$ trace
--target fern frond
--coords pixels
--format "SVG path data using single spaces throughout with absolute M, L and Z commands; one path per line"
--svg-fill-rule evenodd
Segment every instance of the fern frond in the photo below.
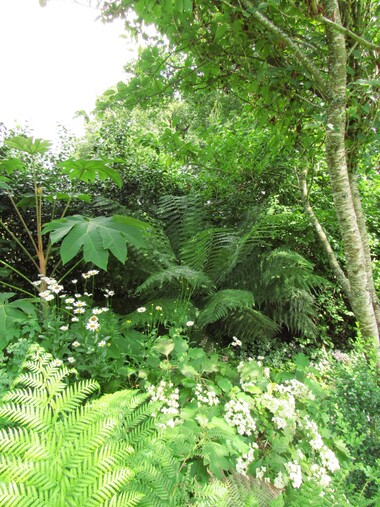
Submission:
M 121 507 L 137 505 L 142 494 L 129 486 L 134 474 L 125 464 L 133 449 L 125 442 L 113 436 L 121 426 L 122 414 L 115 409 L 124 395 L 126 399 L 124 405 L 129 407 L 129 420 L 133 420 L 133 410 L 146 399 L 146 395 L 140 396 L 127 391 L 117 393 L 117 401 L 110 395 L 100 402 L 85 403 L 87 397 L 99 388 L 95 381 L 83 381 L 71 386 L 63 382 L 68 372 L 64 366 L 59 372 L 57 362 L 53 362 L 51 357 L 37 355 L 28 364 L 33 371 L 18 378 L 17 385 L 23 380 L 29 386 L 33 384 L 30 380 L 33 375 L 45 379 L 41 395 L 38 387 L 34 390 L 29 387 L 25 390 L 18 389 L 8 394 L 8 398 L 14 401 L 0 404 L 0 415 L 9 422 L 20 426 L 0 430 L 0 505 L 17 505 L 57 507 L 86 507 L 111 505 Z M 142 416 L 137 414 L 135 427 L 137 440 L 137 429 Z M 108 406 L 112 414 L 108 414 Z
M 245 341 L 252 339 L 254 340 L 273 337 L 279 331 L 279 324 L 258 310 L 248 308 L 244 308 L 232 313 L 229 317 L 224 319 L 221 324 L 225 331 L 230 336 L 236 336 Z
M 202 204 L 198 196 L 194 195 L 178 196 L 167 195 L 162 197 L 159 202 L 159 217 L 164 221 L 166 232 L 171 242 L 174 251 L 178 254 L 183 245 L 205 227 L 205 212 Z
M 232 311 L 239 310 L 243 308 L 252 308 L 254 301 L 253 294 L 247 291 L 231 289 L 219 290 L 216 294 L 215 294 L 207 301 L 205 306 L 200 313 L 198 319 L 198 323 L 200 327 L 204 327 L 209 324 L 217 321 L 229 315 Z
M 154 290 L 160 290 L 164 287 L 171 286 L 179 287 L 181 283 L 185 282 L 193 290 L 199 289 L 202 285 L 206 288 L 212 288 L 214 284 L 210 278 L 205 273 L 193 269 L 187 266 L 173 265 L 162 271 L 155 273 L 148 277 L 148 279 L 136 289 L 136 293 L 139 294 Z
M 213 280 L 216 285 L 231 268 L 231 258 L 234 254 L 239 237 L 237 233 L 225 229 L 215 228 L 210 228 L 201 231 L 185 243 L 181 249 L 179 255 L 182 262 L 192 268 L 198 271 L 202 271 Z

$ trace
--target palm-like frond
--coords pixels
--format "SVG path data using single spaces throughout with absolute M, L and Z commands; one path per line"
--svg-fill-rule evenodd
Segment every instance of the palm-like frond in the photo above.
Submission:
M 174 251 L 178 254 L 183 245 L 205 227 L 205 214 L 203 206 L 199 198 L 195 195 L 178 196 L 166 195 L 161 198 L 159 202 L 159 216 L 164 221 L 167 234 L 171 241 Z
M 198 317 L 198 324 L 202 327 L 204 327 L 211 323 L 213 323 L 229 315 L 232 311 L 239 310 L 243 308 L 252 308 L 254 304 L 253 294 L 251 292 L 247 291 L 231 289 L 227 289 L 223 290 L 220 290 L 208 299 L 204 307 Z
M 124 464 L 133 449 L 125 442 L 112 438 L 121 423 L 120 411 L 116 412 L 116 401 L 111 395 L 105 399 L 90 403 L 84 403 L 89 396 L 98 390 L 98 384 L 91 379 L 68 385 L 68 377 L 72 372 L 37 347 L 27 363 L 28 371 L 20 376 L 16 382 L 19 387 L 6 395 L 0 407 L 0 415 L 11 426 L 0 431 L 0 505 L 9 506 L 16 505 L 58 507 L 79 506 L 83 507 L 102 506 L 136 506 L 142 494 L 127 487 L 134 473 Z M 133 393 L 126 391 L 117 393 L 118 403 L 123 397 L 133 401 Z M 131 410 L 143 401 L 144 397 L 130 403 Z
M 159 291 L 166 287 L 166 288 L 170 285 L 179 288 L 180 284 L 186 283 L 188 287 L 192 289 L 193 291 L 202 287 L 205 289 L 214 287 L 211 279 L 204 273 L 191 268 L 189 266 L 177 265 L 173 265 L 162 271 L 153 274 L 147 278 L 147 280 L 136 289 L 136 293 L 138 294 L 155 291 Z

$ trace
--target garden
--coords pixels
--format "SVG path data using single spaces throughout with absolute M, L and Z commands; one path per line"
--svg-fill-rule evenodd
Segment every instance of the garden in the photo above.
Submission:
M 165 507 L 178 506 L 217 507 L 380 506 L 379 224 L 380 220 L 379 150 L 378 2 L 322 0 L 318 2 L 183 0 L 118 0 L 101 2 L 103 22 L 123 17 L 129 30 L 144 37 L 147 43 L 127 69 L 130 79 L 105 92 L 86 121 L 86 134 L 78 139 L 64 129 L 57 144 L 35 137 L 27 128 L 1 129 L 0 145 L 0 506 L 37 507 Z M 157 27 L 154 36 L 145 29 L 150 23 Z

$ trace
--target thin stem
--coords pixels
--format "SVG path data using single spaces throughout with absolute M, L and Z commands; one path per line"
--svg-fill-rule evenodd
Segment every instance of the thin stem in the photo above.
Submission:
M 25 280 L 29 283 L 32 284 L 32 282 L 28 277 L 18 270 L 15 267 L 0 259 L 0 263 L 7 267 L 16 273 Z
M 38 270 L 39 266 L 38 265 L 31 254 L 30 253 L 24 246 L 21 242 L 7 226 L 0 218 L 0 224 L 11 237 L 24 252 L 32 263 L 33 263 L 37 270 Z
M 36 297 L 35 294 L 33 294 L 23 289 L 12 285 L 0 280 L 0 284 L 1 284 L 4 286 L 9 287 L 15 290 L 17 290 L 17 292 L 21 292 L 26 294 L 34 298 Z
M 24 228 L 27 233 L 30 240 L 37 254 L 38 254 L 38 248 L 36 243 L 29 228 L 28 227 L 15 202 L 13 198 L 10 193 L 7 193 L 8 196 L 20 220 Z

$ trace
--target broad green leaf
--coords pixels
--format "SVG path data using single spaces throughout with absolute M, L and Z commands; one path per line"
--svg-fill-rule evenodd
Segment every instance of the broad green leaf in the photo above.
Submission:
M 25 169 L 25 165 L 20 159 L 16 158 L 8 158 L 10 159 L 5 159 L 0 161 L 0 168 L 5 170 L 5 171 L 8 175 L 17 170 L 22 171 Z
M 122 186 L 122 180 L 120 174 L 108 165 L 114 162 L 113 160 L 93 160 L 77 159 L 79 160 L 70 159 L 60 163 L 59 166 L 63 168 L 63 173 L 68 175 L 70 180 L 75 180 L 77 179 L 84 182 L 94 182 L 97 177 L 103 180 L 110 178 L 116 183 L 120 189 Z
M 168 356 L 173 350 L 175 346 L 172 340 L 168 338 L 162 338 L 158 340 L 157 341 L 153 348 L 158 352 L 163 355 Z
M 21 136 L 16 136 L 10 139 L 4 140 L 5 144 L 12 148 L 18 149 L 24 152 L 28 153 L 32 155 L 39 153 L 40 154 L 45 154 L 49 149 L 51 145 L 51 142 L 45 140 L 39 139 L 35 139 L 32 137 L 28 137 L 20 135 Z
M 4 293 L 0 295 L 0 349 L 3 350 L 13 338 L 17 328 L 17 324 L 24 321 L 30 320 L 31 317 L 35 318 L 36 314 L 34 306 L 29 302 L 23 299 L 10 302 L 9 301 L 16 293 Z
M 198 377 L 199 375 L 199 371 L 198 373 L 196 369 L 190 365 L 186 364 L 180 370 L 182 374 L 186 377 Z
M 144 236 L 147 229 L 147 224 L 135 219 L 129 219 L 129 217 L 122 217 L 118 216 L 116 221 L 114 217 L 102 217 L 90 218 L 79 215 L 75 215 L 64 219 L 54 220 L 45 226 L 43 233 L 51 233 L 50 238 L 53 245 L 63 239 L 60 249 L 61 260 L 65 264 L 72 259 L 83 249 L 83 257 L 86 262 L 91 262 L 102 269 L 106 270 L 110 251 L 120 262 L 125 263 L 127 256 L 127 243 L 143 248 L 147 245 Z M 125 221 L 120 219 L 125 218 Z

